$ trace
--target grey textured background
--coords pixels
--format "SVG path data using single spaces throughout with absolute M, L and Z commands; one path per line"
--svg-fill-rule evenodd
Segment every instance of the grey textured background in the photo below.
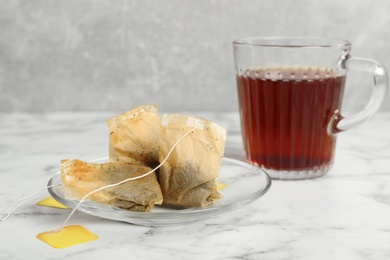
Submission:
M 324 1 L 308 0 L 282 0 L 278 1 L 260 0 L 164 0 L 157 1 L 149 0 L 0 0 L 0 111 L 10 112 L 19 111 L 24 112 L 69 111 L 80 110 L 84 111 L 125 110 L 144 103 L 159 103 L 161 111 L 180 110 L 192 111 L 197 110 L 236 111 L 237 103 L 231 41 L 237 38 L 251 36 L 307 35 L 345 38 L 353 42 L 352 55 L 378 59 L 390 70 L 390 0 L 328 0 Z M 350 110 L 359 109 L 364 106 L 371 90 L 369 86 L 359 86 L 350 82 L 370 81 L 356 78 L 363 75 L 353 75 L 354 80 L 348 80 L 346 107 Z M 382 110 L 390 110 L 390 105 L 387 100 Z

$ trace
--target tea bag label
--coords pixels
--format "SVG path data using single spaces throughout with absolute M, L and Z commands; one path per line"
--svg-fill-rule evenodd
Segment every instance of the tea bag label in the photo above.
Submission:
M 41 233 L 37 235 L 37 238 L 54 248 L 65 248 L 91 241 L 98 239 L 98 236 L 82 226 L 78 225 L 71 225 L 62 228 L 58 230 L 54 230 Z
M 217 189 L 216 187 L 217 191 L 219 191 L 228 187 L 228 185 L 223 183 L 217 182 L 216 183 Z
M 53 207 L 54 208 L 68 209 L 68 207 L 60 203 L 53 198 L 51 197 L 49 197 L 36 203 L 39 206 Z

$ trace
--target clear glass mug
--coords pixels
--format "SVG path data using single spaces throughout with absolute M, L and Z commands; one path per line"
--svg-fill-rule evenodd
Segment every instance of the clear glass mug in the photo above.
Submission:
M 243 142 L 248 161 L 266 170 L 273 179 L 304 179 L 322 176 L 327 173 L 333 164 L 337 133 L 347 130 L 361 123 L 375 114 L 386 96 L 388 82 L 387 73 L 383 66 L 376 61 L 368 59 L 351 57 L 350 53 L 351 45 L 348 41 L 335 39 L 306 37 L 293 38 L 283 37 L 256 37 L 237 40 L 233 42 L 235 62 L 237 74 L 237 85 Z M 344 118 L 340 113 L 347 70 L 354 70 L 368 72 L 373 75 L 373 93 L 366 107 L 360 112 L 349 118 Z

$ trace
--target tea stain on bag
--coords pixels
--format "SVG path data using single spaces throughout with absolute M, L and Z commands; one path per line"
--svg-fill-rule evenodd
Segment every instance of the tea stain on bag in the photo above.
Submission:
M 51 207 L 55 208 L 68 209 L 68 207 L 60 203 L 53 198 L 52 197 L 48 197 L 48 198 L 42 200 L 36 203 L 36 205 L 41 206 Z
M 158 146 L 161 123 L 161 119 L 158 113 L 158 105 L 142 105 L 124 113 L 110 118 L 107 121 L 109 132 L 109 158 L 111 162 L 115 162 L 120 161 L 135 164 L 140 164 L 154 168 L 155 166 L 159 164 L 159 153 Z
M 70 225 L 57 230 L 53 230 L 41 233 L 37 235 L 37 238 L 54 248 L 65 248 L 84 243 L 96 240 L 99 238 L 98 236 L 82 226 L 78 225 Z
M 199 117 L 177 114 L 164 114 L 161 124 L 159 146 L 160 156 L 160 160 L 167 158 L 168 147 L 172 147 L 173 141 L 186 132 L 192 130 L 191 135 L 177 146 L 165 163 L 161 167 L 158 174 L 159 182 L 164 199 L 162 204 L 184 207 L 202 207 L 212 205 L 223 196 L 217 191 L 216 180 L 219 174 L 226 141 L 226 130 L 211 121 Z

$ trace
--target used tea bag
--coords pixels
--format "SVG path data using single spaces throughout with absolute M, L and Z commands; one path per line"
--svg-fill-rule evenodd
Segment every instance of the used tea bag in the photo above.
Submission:
M 69 199 L 81 199 L 90 192 L 107 185 L 117 183 L 129 178 L 140 176 L 152 170 L 151 168 L 140 165 L 134 165 L 122 162 L 114 162 L 99 164 L 89 163 L 78 160 L 63 160 L 61 163 L 61 176 L 64 189 L 65 197 Z M 126 182 L 115 187 L 111 187 L 91 194 L 88 199 L 98 202 L 108 204 L 132 211 L 142 211 L 147 212 L 151 210 L 155 204 L 161 204 L 163 199 L 160 187 L 155 173 L 153 173 L 139 179 Z
M 159 181 L 165 204 L 188 207 L 197 207 L 206 206 L 212 204 L 221 197 L 217 190 L 217 186 L 215 180 L 218 177 L 224 151 L 226 139 L 226 130 L 210 121 L 200 118 L 191 116 L 175 114 L 164 115 L 161 126 L 159 147 L 160 151 L 160 161 L 165 159 L 169 150 L 177 139 L 189 130 L 194 129 L 193 132 L 179 143 L 167 160 L 161 167 L 159 171 Z
M 142 105 L 132 110 L 111 118 L 107 122 L 109 130 L 109 157 L 111 162 L 120 161 L 136 164 L 141 164 L 153 167 L 158 164 L 158 145 L 161 120 L 158 114 L 158 109 L 157 105 Z

